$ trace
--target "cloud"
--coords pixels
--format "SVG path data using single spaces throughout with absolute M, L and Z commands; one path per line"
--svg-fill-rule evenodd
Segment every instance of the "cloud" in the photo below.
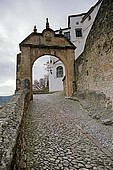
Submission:
M 0 96 L 4 96 L 13 95 L 15 92 L 15 88 L 14 84 L 10 84 L 12 85 L 8 85 L 0 86 Z
M 16 84 L 15 69 L 15 63 L 13 62 L 9 62 L 5 63 L 0 63 L 0 74 L 1 72 L 0 77 L 0 95 L 10 95 L 14 94 L 15 88 L 16 88 Z
M 37 25 L 38 32 L 42 32 L 42 31 L 45 27 L 45 20 L 48 16 L 49 19 L 51 29 L 58 29 L 61 27 L 67 27 L 67 16 L 71 14 L 75 14 L 85 12 L 95 3 L 98 1 L 96 0 L 85 0 L 87 1 L 81 0 L 64 0 L 66 1 L 60 0 L 23 0 L 0 0 L 0 94 L 9 95 L 7 94 L 13 93 L 13 92 L 15 88 L 15 74 L 16 55 L 20 52 L 19 47 L 19 43 L 29 35 L 33 30 L 34 25 Z M 43 66 L 42 61 L 39 60 L 37 63 L 38 63 L 37 70 L 37 78 L 43 77 L 42 76 L 42 74 L 45 74 L 45 71 L 42 71 Z
M 0 77 L 0 84 L 4 81 L 6 81 L 4 80 L 9 78 L 10 79 L 14 79 L 15 77 L 15 63 L 13 62 L 3 62 L 5 63 L 0 63 L 0 74 L 1 72 Z

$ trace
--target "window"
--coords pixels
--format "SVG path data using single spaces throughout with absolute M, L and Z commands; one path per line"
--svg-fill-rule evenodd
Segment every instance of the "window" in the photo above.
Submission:
M 75 29 L 76 37 L 82 37 L 82 29 L 80 27 L 79 29 Z
M 70 32 L 64 32 L 64 36 L 70 40 Z
M 63 67 L 62 66 L 58 66 L 56 69 L 56 77 L 63 77 Z
M 91 20 L 91 15 L 88 16 L 88 21 Z

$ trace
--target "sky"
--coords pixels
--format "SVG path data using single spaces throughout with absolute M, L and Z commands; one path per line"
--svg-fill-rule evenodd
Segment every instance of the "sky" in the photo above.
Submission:
M 37 27 L 37 32 L 42 32 L 45 27 L 46 22 L 46 18 L 49 18 L 50 27 L 54 30 L 67 27 L 68 22 L 67 20 L 69 15 L 78 14 L 88 11 L 92 5 L 93 5 L 99 0 L 0 0 L 0 96 L 9 95 L 15 94 L 14 93 L 16 86 L 16 55 L 21 52 L 20 51 L 19 47 L 19 43 L 25 39 L 33 30 L 34 25 L 38 26 Z M 34 77 L 38 79 L 42 77 L 46 73 L 44 69 L 44 63 L 49 59 L 42 57 L 41 58 L 37 60 L 34 68 L 35 68 Z

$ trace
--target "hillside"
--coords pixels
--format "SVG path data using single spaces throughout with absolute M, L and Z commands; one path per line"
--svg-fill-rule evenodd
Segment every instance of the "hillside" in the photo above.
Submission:
M 0 96 L 0 105 L 7 103 L 13 96 L 12 95 L 10 96 Z

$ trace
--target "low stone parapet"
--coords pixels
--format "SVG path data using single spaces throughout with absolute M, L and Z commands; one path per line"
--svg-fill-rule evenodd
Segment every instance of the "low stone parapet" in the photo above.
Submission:
M 28 105 L 30 100 L 29 99 L 29 91 L 25 90 L 23 91 L 19 91 L 0 111 L 0 170 L 12 170 L 12 161 L 14 158 L 17 142 L 18 137 L 21 125 L 25 110 L 26 109 Z

